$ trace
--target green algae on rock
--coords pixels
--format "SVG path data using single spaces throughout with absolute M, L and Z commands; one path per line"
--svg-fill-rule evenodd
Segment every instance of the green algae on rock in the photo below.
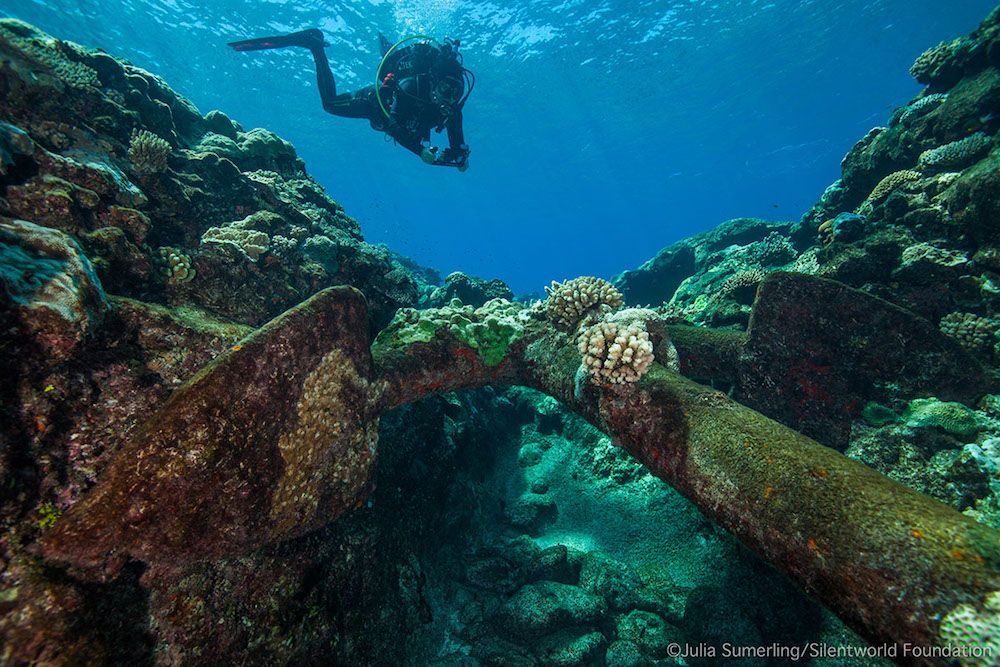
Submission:
M 487 366 L 496 366 L 504 360 L 510 348 L 520 337 L 523 331 L 522 306 L 504 299 L 493 299 L 478 308 L 462 304 L 460 300 L 454 299 L 447 307 L 418 310 L 410 308 L 400 310 L 386 328 L 379 333 L 373 343 L 373 350 L 405 346 L 413 343 L 430 341 L 440 332 L 446 331 L 458 341 L 467 345 L 478 353 Z

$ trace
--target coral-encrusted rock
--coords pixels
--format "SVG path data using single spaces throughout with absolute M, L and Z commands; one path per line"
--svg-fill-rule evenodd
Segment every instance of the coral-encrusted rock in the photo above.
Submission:
M 109 291 L 122 296 L 200 308 L 257 327 L 321 289 L 349 283 L 367 294 L 374 323 L 384 325 L 398 308 L 415 305 L 421 289 L 412 268 L 386 250 L 365 243 L 359 225 L 308 176 L 292 145 L 265 129 L 245 131 L 218 111 L 202 118 L 193 107 L 156 76 L 106 54 L 55 39 L 22 22 L 0 18 L 0 117 L 11 124 L 0 125 L 0 172 L 6 173 L 0 215 L 66 231 L 80 240 Z M 162 265 L 162 247 L 176 264 Z M 232 229 L 234 220 L 246 223 L 242 229 Z
M 969 263 L 968 257 L 961 252 L 944 248 L 940 248 L 928 243 L 918 243 L 905 248 L 901 254 L 899 266 L 893 271 L 892 276 L 894 280 L 916 283 L 927 283 L 936 282 L 945 283 L 963 273 Z
M 859 414 L 867 400 L 885 401 L 885 383 L 896 383 L 903 395 L 933 395 L 950 400 L 973 399 L 989 386 L 978 362 L 931 323 L 895 305 L 830 280 L 794 274 L 770 274 L 760 287 L 741 361 L 740 401 L 832 447 L 843 448 L 848 443 L 850 420 Z
M 732 246 L 752 247 L 773 251 L 760 254 L 773 255 L 774 244 L 769 244 L 767 240 L 783 234 L 789 229 L 791 223 L 771 221 L 753 218 L 737 218 L 723 223 L 713 229 L 680 241 L 659 251 L 654 257 L 635 270 L 625 271 L 611 281 L 624 294 L 625 302 L 630 305 L 655 304 L 669 301 L 686 279 L 709 268 L 717 254 Z M 766 263 L 770 259 L 764 255 L 756 258 Z
M 61 518 L 42 540 L 47 557 L 78 568 L 89 576 L 115 573 L 127 555 L 156 564 L 175 565 L 241 554 L 263 544 L 299 535 L 326 523 L 352 507 L 363 494 L 373 462 L 378 420 L 372 406 L 379 392 L 369 382 L 372 370 L 366 331 L 366 311 L 362 295 L 349 287 L 327 289 L 269 324 L 225 354 L 185 385 L 136 432 L 90 493 Z
M 921 152 L 936 145 L 933 139 L 917 140 L 919 133 L 898 125 L 890 128 L 875 127 L 847 153 L 842 162 L 842 183 L 845 190 L 842 206 L 851 207 L 859 205 L 873 195 L 887 195 L 886 187 L 891 189 L 905 181 L 910 169 L 915 165 Z M 883 183 L 885 178 L 895 175 L 889 182 Z M 875 190 L 882 183 L 882 191 Z
M 524 586 L 499 609 L 497 616 L 497 630 L 516 640 L 532 639 L 549 634 L 563 628 L 597 623 L 607 614 L 607 606 L 601 598 L 578 587 L 554 582 L 543 581 Z
M 1000 9 L 994 9 L 971 34 L 936 45 L 928 49 L 919 56 L 911 68 L 910 73 L 920 83 L 927 84 L 936 89 L 946 89 L 953 85 L 965 75 L 976 72 L 989 64 L 998 65 L 995 51 L 1000 40 Z
M 20 331 L 34 342 L 51 360 L 60 361 L 70 357 L 81 342 L 99 326 L 108 308 L 106 296 L 92 265 L 76 242 L 64 233 L 24 221 L 0 218 L 0 283 L 3 289 L 2 297 L 16 313 Z
M 32 559 L 22 556 L 14 559 L 0 575 L 0 588 L 3 592 L 0 602 L 0 631 L 4 638 L 4 664 L 39 664 L 54 665 L 77 664 L 108 664 L 107 647 L 95 633 L 81 632 L 80 613 L 86 608 L 84 594 L 68 582 L 55 580 L 44 576 L 44 568 Z
M 983 160 L 965 171 L 943 195 L 952 213 L 953 218 L 977 240 L 981 243 L 996 242 L 1000 237 L 1000 225 L 996 224 L 1000 217 L 1000 151 L 995 150 Z
M 459 272 L 455 272 L 448 275 L 443 286 L 435 289 L 427 301 L 427 307 L 442 307 L 450 303 L 454 299 L 458 299 L 464 304 L 479 307 L 492 299 L 499 298 L 509 300 L 515 299 L 513 293 L 503 281 L 498 279 L 486 280 Z
M 26 132 L 12 125 L 0 122 L 0 176 L 6 176 L 8 172 L 17 165 L 22 158 L 29 156 L 34 152 L 34 143 Z
M 964 78 L 948 93 L 947 98 L 931 112 L 926 115 L 914 128 L 914 132 L 923 137 L 934 139 L 936 143 L 932 148 L 941 144 L 962 139 L 970 135 L 971 129 L 982 125 L 981 119 L 1000 105 L 1000 71 L 994 68 L 988 68 L 975 75 Z

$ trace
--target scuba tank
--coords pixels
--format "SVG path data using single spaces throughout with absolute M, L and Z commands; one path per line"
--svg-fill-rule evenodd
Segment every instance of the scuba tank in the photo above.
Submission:
M 444 119 L 438 129 L 443 128 L 450 116 L 463 107 L 475 85 L 475 75 L 462 65 L 462 56 L 459 52 L 460 40 L 445 38 L 443 45 L 424 35 L 413 35 L 399 41 L 386 51 L 376 72 L 376 91 L 384 84 L 386 75 L 391 73 L 395 82 L 410 78 L 415 78 L 417 94 L 408 93 L 396 87 L 395 94 L 404 94 L 423 104 L 432 104 L 438 107 Z M 387 118 L 391 115 L 379 95 L 379 104 Z M 417 39 L 426 40 L 410 46 L 399 48 L 405 43 Z

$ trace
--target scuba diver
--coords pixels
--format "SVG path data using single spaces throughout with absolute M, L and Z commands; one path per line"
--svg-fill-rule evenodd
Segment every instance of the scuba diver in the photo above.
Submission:
M 457 167 L 459 171 L 466 171 L 470 151 L 464 140 L 462 109 L 474 86 L 475 76 L 463 67 L 458 40 L 445 39 L 442 45 L 426 41 L 399 48 L 407 39 L 392 45 L 380 32 L 379 39 L 383 58 L 377 73 L 377 83 L 352 92 L 337 94 L 335 81 L 324 48 L 327 44 L 320 29 L 309 29 L 285 35 L 257 38 L 228 43 L 230 47 L 239 52 L 296 47 L 309 49 L 315 62 L 318 86 L 324 110 L 336 116 L 367 119 L 373 129 L 384 132 L 401 145 L 432 165 Z M 448 147 L 442 150 L 429 145 L 431 129 L 447 131 Z

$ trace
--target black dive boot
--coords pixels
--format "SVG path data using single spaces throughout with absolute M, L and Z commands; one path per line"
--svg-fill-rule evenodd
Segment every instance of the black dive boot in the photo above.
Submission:
M 322 31 L 318 29 L 309 29 L 285 35 L 262 37 L 228 43 L 230 47 L 239 52 L 275 49 L 290 47 L 303 47 L 311 50 L 320 49 L 328 45 L 325 41 Z

